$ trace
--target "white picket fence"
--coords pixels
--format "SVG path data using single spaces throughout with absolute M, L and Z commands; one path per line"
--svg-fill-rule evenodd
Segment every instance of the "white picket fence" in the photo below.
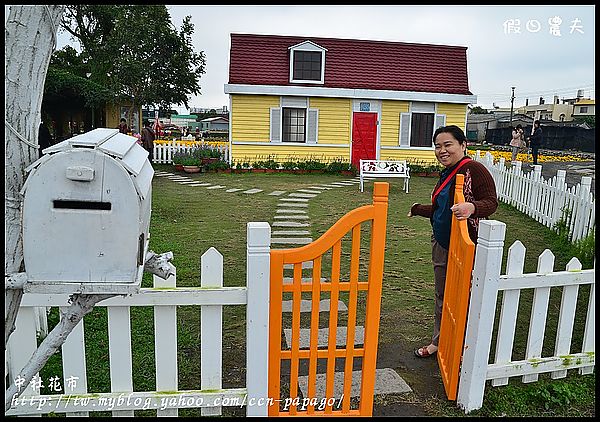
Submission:
M 505 223 L 490 220 L 480 222 L 478 243 L 476 249 L 469 308 L 458 392 L 457 403 L 466 413 L 481 408 L 487 379 L 492 381 L 491 386 L 507 385 L 509 377 L 521 376 L 524 383 L 537 381 L 538 374 L 551 372 L 551 379 L 565 378 L 569 369 L 579 368 L 580 375 L 593 373 L 595 362 L 595 269 L 581 270 L 581 264 L 575 257 L 568 263 L 565 271 L 554 272 L 554 256 L 548 248 L 538 257 L 537 273 L 522 274 L 525 257 L 525 246 L 519 241 L 515 241 L 508 251 L 505 275 L 500 275 L 506 227 Z M 513 344 L 518 313 L 520 292 L 525 289 L 533 289 L 533 301 L 529 321 L 528 338 L 523 360 L 513 360 Z M 553 356 L 541 356 L 547 320 L 550 288 L 563 288 Z M 572 338 L 579 285 L 590 284 L 582 346 L 575 351 L 571 350 Z M 489 359 L 494 326 L 496 304 L 500 290 L 503 294 L 497 331 L 494 361 L 490 363 Z
M 134 416 L 134 410 L 152 409 L 157 411 L 157 416 L 178 416 L 178 408 L 201 408 L 202 415 L 220 415 L 222 406 L 246 406 L 247 416 L 267 416 L 268 326 L 270 227 L 267 223 L 252 222 L 247 225 L 247 287 L 223 287 L 223 256 L 212 247 L 201 257 L 201 287 L 177 287 L 174 275 L 166 281 L 154 276 L 154 288 L 142 288 L 139 294 L 110 298 L 95 305 L 108 307 L 109 362 L 111 393 L 90 392 L 87 387 L 85 346 L 83 322 L 78 324 L 62 347 L 63 378 L 56 374 L 64 388 L 62 394 L 39 395 L 39 390 L 29 385 L 7 415 L 37 415 L 51 413 L 65 413 L 69 416 L 88 416 L 90 411 L 112 411 L 113 416 Z M 35 307 L 68 307 L 68 294 L 24 294 L 16 325 L 5 353 L 5 378 L 12 382 L 37 348 Z M 246 387 L 222 389 L 222 305 L 246 305 L 246 347 Z M 132 348 L 130 324 L 130 309 L 134 306 L 154 306 L 156 391 L 134 391 L 132 372 Z M 177 306 L 201 305 L 201 361 L 199 389 L 178 390 L 177 327 Z M 78 376 L 77 382 L 70 389 L 67 380 Z
M 229 145 L 216 145 L 202 141 L 197 141 L 194 146 L 187 145 L 182 141 L 172 140 L 165 144 L 154 144 L 153 155 L 153 163 L 160 164 L 172 164 L 172 157 L 175 152 L 188 152 L 196 148 L 201 147 L 219 150 L 222 155 L 222 160 L 228 162 L 229 162 Z
M 583 176 L 580 183 L 571 187 L 567 186 L 565 180 L 566 170 L 558 170 L 556 176 L 546 180 L 541 175 L 542 165 L 533 165 L 533 171 L 525 174 L 522 169 L 522 163 L 516 160 L 511 167 L 506 167 L 504 157 L 495 163 L 491 154 L 488 151 L 482 159 L 479 149 L 473 157 L 476 161 L 480 161 L 487 167 L 495 181 L 498 199 L 517 208 L 517 209 L 550 228 L 554 229 L 554 224 L 563 217 L 564 210 L 568 209 L 570 215 L 567 219 L 568 232 L 571 240 L 575 241 L 585 237 L 595 230 L 595 201 L 594 196 L 591 192 L 591 177 Z

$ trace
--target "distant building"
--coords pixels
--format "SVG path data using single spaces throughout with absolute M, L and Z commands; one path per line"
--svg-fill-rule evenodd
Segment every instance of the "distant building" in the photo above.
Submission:
M 204 132 L 205 131 L 229 131 L 229 119 L 222 117 L 213 117 L 211 118 L 207 118 L 200 121 L 200 131 Z
M 204 108 L 194 107 L 190 108 L 190 113 L 197 114 L 204 114 L 209 113 L 213 111 L 218 115 L 227 115 L 229 114 L 228 107 L 224 106 L 220 108 Z

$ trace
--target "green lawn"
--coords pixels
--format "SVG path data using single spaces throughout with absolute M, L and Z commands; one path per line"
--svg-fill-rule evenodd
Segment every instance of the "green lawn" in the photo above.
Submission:
M 225 286 L 244 286 L 246 274 L 246 224 L 254 220 L 272 223 L 279 197 L 267 195 L 274 190 L 291 191 L 349 178 L 344 176 L 313 174 L 302 175 L 282 174 L 211 174 L 189 175 L 193 178 L 227 187 L 215 190 L 178 184 L 163 177 L 154 177 L 153 188 L 150 248 L 156 252 L 173 251 L 178 286 L 199 286 L 199 258 L 209 247 L 215 247 L 223 256 Z M 380 326 L 380 351 L 389 345 L 403 344 L 412 349 L 429 340 L 433 322 L 433 272 L 430 261 L 430 222 L 423 218 L 408 218 L 406 214 L 413 203 L 429 201 L 436 178 L 412 177 L 408 195 L 403 191 L 402 180 L 391 180 Z M 589 416 L 595 413 L 595 380 L 593 375 L 585 376 L 571 375 L 565 379 L 549 382 L 541 375 L 541 382 L 525 385 L 513 379 L 507 387 L 487 387 L 483 408 L 473 414 L 479 416 L 538 416 L 544 414 L 556 416 Z M 316 239 L 348 211 L 372 202 L 372 182 L 368 182 L 362 194 L 357 185 L 329 190 L 310 200 L 308 209 L 312 238 Z M 511 207 L 501 204 L 493 218 L 507 224 L 503 273 L 508 247 L 518 238 L 527 247 L 525 272 L 535 272 L 539 253 L 551 246 L 556 236 L 550 230 Z M 223 373 L 223 388 L 245 387 L 245 306 L 224 306 Z M 106 311 L 100 307 L 85 318 L 89 392 L 110 392 Z M 182 390 L 200 388 L 199 307 L 178 307 L 179 331 L 179 386 Z M 136 390 L 154 390 L 153 312 L 151 308 L 132 308 L 132 329 L 134 386 Z M 427 397 L 414 394 L 409 399 L 426 409 L 429 415 L 459 416 L 463 413 L 443 397 Z M 551 293 L 550 320 L 544 345 L 544 356 L 553 349 L 561 290 Z M 515 342 L 516 355 L 524 353 L 527 321 L 520 317 Z M 59 352 L 43 369 L 43 378 L 61 374 Z M 573 342 L 574 350 L 581 345 L 583 305 L 579 306 Z M 529 315 L 531 292 L 521 294 L 520 305 L 525 316 Z M 258 194 L 226 193 L 227 188 L 264 189 Z M 555 270 L 563 270 L 571 256 L 556 255 Z M 400 373 L 403 368 L 394 368 L 411 384 L 420 382 L 410 372 Z M 590 287 L 581 287 L 580 302 L 586 305 Z M 224 409 L 224 414 L 244 415 L 242 409 Z M 182 416 L 199 415 L 199 410 L 180 410 Z M 143 287 L 151 286 L 151 275 L 144 274 Z M 56 324 L 57 312 L 52 310 L 50 325 Z M 172 171 L 172 166 L 159 166 L 154 169 Z M 368 246 L 368 236 L 363 236 L 362 245 Z

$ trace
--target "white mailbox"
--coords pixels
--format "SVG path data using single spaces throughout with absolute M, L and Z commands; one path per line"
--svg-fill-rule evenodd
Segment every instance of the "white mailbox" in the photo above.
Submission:
M 42 293 L 134 293 L 139 289 L 148 245 L 151 208 L 151 184 L 154 171 L 148 159 L 148 152 L 137 143 L 135 138 L 119 133 L 118 129 L 99 128 L 44 149 L 44 155 L 27 169 L 30 173 L 23 188 L 23 241 L 25 268 L 28 280 L 23 291 Z

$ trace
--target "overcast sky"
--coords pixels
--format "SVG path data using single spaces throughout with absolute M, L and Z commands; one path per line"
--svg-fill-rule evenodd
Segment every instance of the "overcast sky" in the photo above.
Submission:
M 230 33 L 241 33 L 325 37 L 467 46 L 469 88 L 477 98 L 477 104 L 485 108 L 510 106 L 511 87 L 515 85 L 515 106 L 524 105 L 527 97 L 530 104 L 537 104 L 541 95 L 550 103 L 554 95 L 564 98 L 575 98 L 578 89 L 583 89 L 585 97 L 595 98 L 594 64 L 595 60 L 595 5 L 568 6 L 447 6 L 443 5 L 421 6 L 388 6 L 337 5 L 333 6 L 252 5 L 212 6 L 168 5 L 173 24 L 179 28 L 185 15 L 191 15 L 194 26 L 193 43 L 195 49 L 204 51 L 206 58 L 206 72 L 201 79 L 201 95 L 190 98 L 189 105 L 193 107 L 216 108 L 228 105 L 228 97 L 224 92 L 224 86 L 228 81 Z M 65 34 L 62 43 L 61 47 L 69 41 Z M 179 107 L 179 113 L 186 112 L 185 108 Z

